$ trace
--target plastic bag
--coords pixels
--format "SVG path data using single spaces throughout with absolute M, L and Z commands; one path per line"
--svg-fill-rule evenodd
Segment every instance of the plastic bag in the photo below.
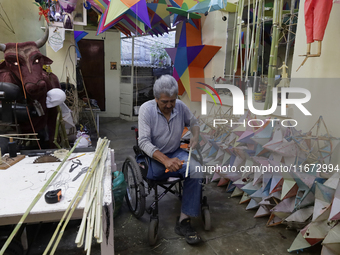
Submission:
M 114 199 L 114 216 L 115 218 L 118 214 L 123 202 L 124 197 L 126 193 L 126 188 L 127 188 L 125 180 L 124 175 L 123 173 L 119 171 L 115 171 L 114 173 L 113 171 L 113 181 L 112 188 Z
M 77 136 L 76 136 L 77 138 L 75 142 L 76 143 L 79 139 L 80 141 L 76 147 L 77 148 L 86 148 L 91 146 L 92 144 L 90 136 L 84 132 L 78 131 L 77 132 Z

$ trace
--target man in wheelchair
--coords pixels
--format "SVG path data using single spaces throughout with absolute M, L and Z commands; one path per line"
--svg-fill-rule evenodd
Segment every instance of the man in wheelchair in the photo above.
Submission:
M 181 101 L 177 99 L 178 91 L 178 85 L 175 79 L 169 75 L 163 75 L 155 82 L 153 90 L 155 99 L 144 103 L 139 109 L 138 126 L 139 136 L 138 145 L 149 157 L 149 166 L 147 178 L 153 180 L 163 180 L 169 177 L 179 177 L 184 179 L 181 212 L 176 222 L 175 232 L 184 237 L 189 244 L 194 244 L 199 243 L 201 239 L 197 232 L 191 226 L 190 221 L 190 217 L 199 217 L 201 208 L 202 182 L 202 174 L 195 171 L 195 166 L 199 165 L 194 159 L 190 159 L 189 175 L 185 178 L 188 156 L 188 152 L 180 148 L 180 140 L 184 127 L 190 127 L 192 135 L 189 146 L 193 149 L 197 146 L 199 137 L 199 129 L 198 122 L 187 106 Z

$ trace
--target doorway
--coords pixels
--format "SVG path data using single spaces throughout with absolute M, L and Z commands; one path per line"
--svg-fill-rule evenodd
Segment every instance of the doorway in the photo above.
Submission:
M 81 56 L 80 63 L 80 69 L 82 73 L 84 82 L 88 93 L 89 99 L 95 99 L 97 102 L 97 104 L 101 111 L 105 111 L 105 82 L 104 59 L 104 40 L 89 40 L 83 39 L 78 42 L 78 45 Z

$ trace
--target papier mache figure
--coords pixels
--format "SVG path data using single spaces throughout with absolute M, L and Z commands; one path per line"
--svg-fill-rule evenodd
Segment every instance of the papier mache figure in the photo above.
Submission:
M 56 125 L 57 110 L 55 106 L 60 104 L 65 100 L 64 93 L 60 88 L 59 81 L 56 75 L 51 72 L 46 72 L 43 68 L 44 65 L 50 65 L 53 61 L 40 53 L 39 48 L 45 44 L 48 38 L 49 33 L 49 29 L 47 28 L 43 37 L 36 41 L 31 41 L 20 43 L 14 43 L 0 44 L 0 51 L 4 52 L 5 61 L 0 64 L 0 83 L 4 88 L 6 84 L 8 90 L 20 88 L 21 92 L 21 98 L 13 100 L 28 108 L 30 113 L 31 121 L 29 121 L 28 114 L 24 110 L 25 116 L 21 119 L 17 120 L 20 130 L 23 134 L 36 132 L 41 140 L 40 144 L 47 140 L 47 147 L 54 147 L 53 142 Z M 57 88 L 58 93 L 55 93 Z M 32 124 L 34 129 L 32 129 Z

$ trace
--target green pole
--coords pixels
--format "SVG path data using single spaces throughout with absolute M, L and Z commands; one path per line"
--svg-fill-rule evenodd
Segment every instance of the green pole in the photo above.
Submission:
M 252 61 L 252 66 L 251 71 L 252 73 L 256 73 L 258 68 L 257 66 L 258 56 L 259 44 L 261 29 L 262 10 L 262 4 L 263 0 L 259 0 L 258 10 L 257 15 L 256 35 L 255 40 L 255 46 L 254 55 Z
M 237 27 L 235 41 L 235 46 L 234 63 L 234 74 L 235 74 L 237 70 L 238 58 L 238 53 L 240 46 L 240 40 L 242 21 L 242 15 L 244 7 L 244 0 L 239 0 L 238 5 L 238 12 L 237 23 Z M 242 51 L 242 46 L 241 49 Z
M 272 103 L 272 89 L 274 86 L 276 70 L 277 58 L 278 46 L 279 32 L 278 28 L 279 18 L 279 10 L 278 10 L 281 5 L 281 1 L 279 0 L 274 0 L 273 25 L 272 42 L 271 46 L 270 57 L 268 75 L 268 83 L 266 93 L 266 97 L 265 101 L 264 110 L 267 110 Z

